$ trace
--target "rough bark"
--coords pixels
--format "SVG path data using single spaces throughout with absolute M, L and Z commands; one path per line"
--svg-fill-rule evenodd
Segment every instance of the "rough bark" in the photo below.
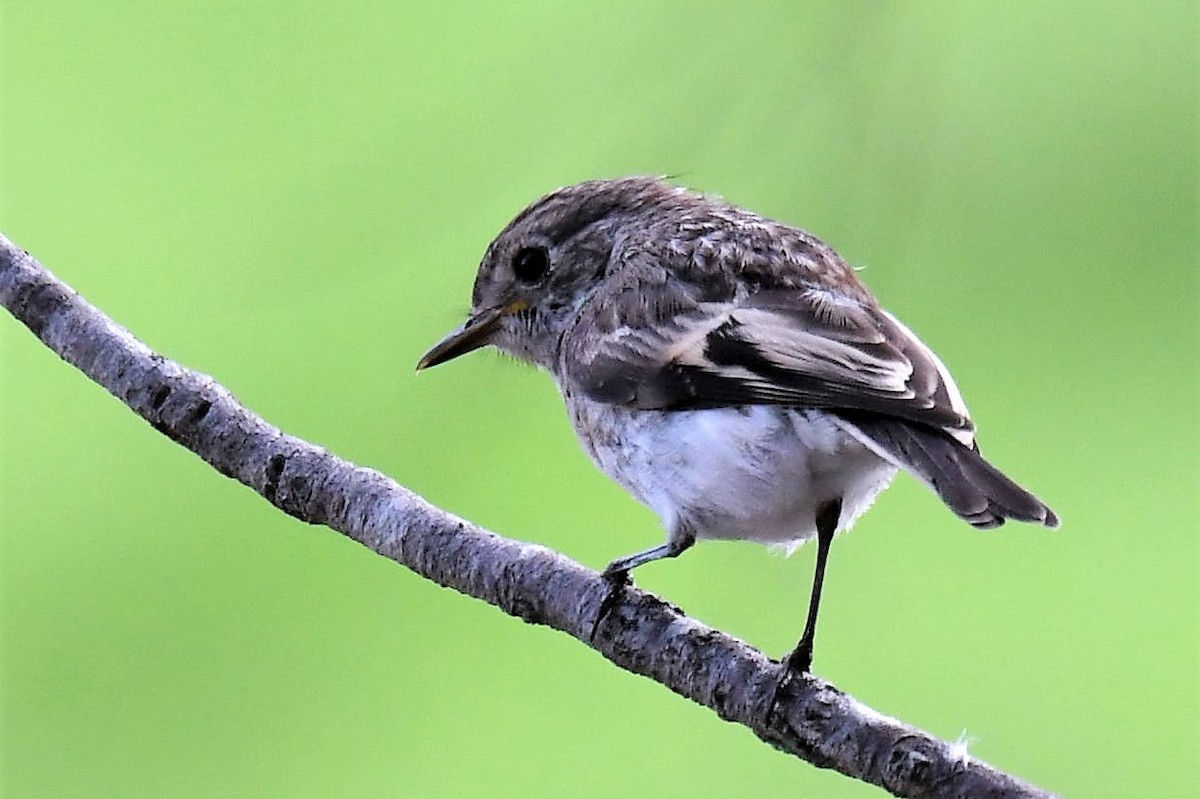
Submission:
M 876 712 L 822 679 L 809 676 L 786 677 L 778 664 L 745 643 L 694 620 L 657 597 L 631 586 L 617 591 L 598 574 L 545 547 L 504 538 L 438 508 L 379 472 L 349 463 L 316 446 L 282 432 L 240 404 L 232 394 L 207 375 L 192 371 L 154 352 L 62 283 L 28 254 L 0 235 L 0 302 L 49 348 L 110 392 L 160 432 L 195 453 L 221 473 L 248 486 L 285 513 L 307 523 L 325 525 L 433 581 L 489 603 L 527 622 L 549 626 L 571 635 L 622 668 L 647 677 L 749 729 L 774 748 L 906 797 L 1045 797 L 1050 795 L 967 755 L 963 748 Z

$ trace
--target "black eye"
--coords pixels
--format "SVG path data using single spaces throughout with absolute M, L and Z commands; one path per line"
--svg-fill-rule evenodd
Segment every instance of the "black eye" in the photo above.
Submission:
M 544 249 L 539 247 L 526 247 L 519 250 L 513 258 L 512 265 L 514 274 L 519 281 L 528 284 L 535 284 L 544 278 L 550 267 L 548 255 Z

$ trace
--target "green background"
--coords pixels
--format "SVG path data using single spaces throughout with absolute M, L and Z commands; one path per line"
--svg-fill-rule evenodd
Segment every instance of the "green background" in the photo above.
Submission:
M 1200 796 L 1198 722 L 1197 10 L 1193 3 L 293 3 L 80 3 L 8 0 L 3 5 L 1 229 L 153 348 L 217 378 L 272 423 L 394 477 L 436 503 L 501 533 L 544 543 L 592 566 L 661 540 L 657 520 L 593 468 L 578 449 L 548 378 L 487 352 L 416 377 L 415 359 L 466 313 L 475 265 L 491 237 L 526 203 L 556 186 L 595 176 L 658 173 L 813 230 L 859 266 L 876 294 L 951 365 L 979 423 L 984 451 L 1061 513 L 1061 531 L 1013 525 L 989 534 L 967 528 L 906 477 L 834 548 L 815 669 L 870 705 L 953 740 L 965 732 L 974 754 L 1066 796 Z M 880 796 L 882 792 L 776 753 L 743 729 L 607 662 L 577 642 L 435 586 L 327 530 L 294 522 L 157 433 L 2 316 L 2 778 L 4 797 L 457 796 Z M 711 543 L 638 574 L 640 584 L 772 654 L 788 650 L 801 630 L 814 548 L 785 559 L 748 543 Z

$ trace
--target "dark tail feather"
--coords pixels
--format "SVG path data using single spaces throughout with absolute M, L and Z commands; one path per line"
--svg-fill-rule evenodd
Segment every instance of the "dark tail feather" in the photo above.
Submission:
M 984 529 L 1001 526 L 1007 519 L 1044 524 L 1049 527 L 1058 527 L 1059 520 L 1052 510 L 1033 495 L 1018 485 L 985 460 L 980 454 L 939 431 L 892 419 L 860 417 L 846 420 L 889 458 L 930 485 L 950 509 L 974 526 Z

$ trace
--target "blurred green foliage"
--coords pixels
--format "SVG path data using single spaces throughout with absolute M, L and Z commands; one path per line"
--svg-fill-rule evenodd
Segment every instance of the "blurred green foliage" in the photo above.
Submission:
M 441 3 L 85 3 L 9 0 L 3 5 L 1 229 L 155 349 L 216 377 L 276 425 L 392 475 L 438 504 L 508 535 L 540 541 L 594 566 L 660 539 L 656 520 L 585 462 L 546 377 L 487 353 L 414 377 L 415 358 L 464 314 L 477 258 L 508 217 L 546 190 L 589 177 L 655 172 L 813 230 L 861 266 L 872 289 L 951 364 L 980 424 L 984 451 L 1062 514 L 1062 531 L 1013 526 L 987 535 L 968 529 L 911 479 L 902 479 L 834 550 L 815 669 L 871 705 L 951 739 L 966 731 L 975 754 L 1066 796 L 1199 796 L 1197 641 L 1197 15 L 1194 3 Z M 326 530 L 299 525 L 159 435 L 1 316 L 0 470 L 2 633 L 0 792 L 6 797 L 453 796 L 879 796 L 881 792 L 779 755 L 736 726 L 606 662 L 578 643 L 432 585 Z M 769 652 L 785 652 L 801 630 L 813 550 L 783 560 L 752 544 L 711 544 L 638 574 L 642 585 Z

